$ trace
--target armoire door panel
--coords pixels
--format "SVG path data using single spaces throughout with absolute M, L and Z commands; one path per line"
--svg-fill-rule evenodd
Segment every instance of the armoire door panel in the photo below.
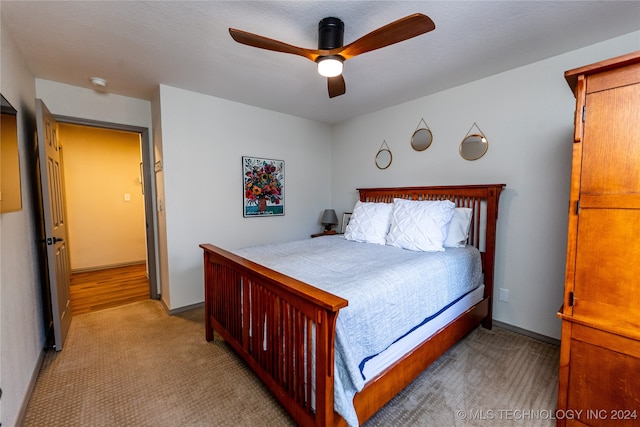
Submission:
M 640 84 L 636 84 L 587 95 L 586 106 L 586 116 L 584 126 L 584 134 L 581 183 L 581 193 L 594 194 L 629 193 L 640 193 L 640 123 L 637 102 L 640 97 Z M 600 120 L 604 116 L 607 120 Z
M 638 398 L 640 394 L 640 382 L 636 380 L 640 374 L 640 359 L 631 355 L 615 352 L 592 343 L 576 340 L 571 340 L 571 356 L 568 387 L 568 397 L 567 408 L 576 413 L 581 413 L 580 421 L 590 426 L 637 426 L 640 422 L 640 402 Z
M 584 314 L 581 310 L 591 304 L 602 305 L 603 311 L 590 314 L 606 318 L 611 316 L 628 318 L 632 323 L 640 325 L 640 238 L 640 209 L 581 209 L 578 222 L 575 274 L 573 315 L 580 316 Z M 607 306 L 611 307 L 607 310 L 603 310 Z

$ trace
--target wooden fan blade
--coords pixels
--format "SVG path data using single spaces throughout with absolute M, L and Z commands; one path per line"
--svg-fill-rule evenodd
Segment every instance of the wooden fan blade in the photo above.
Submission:
M 302 56 L 311 60 L 311 61 L 315 61 L 322 52 L 317 50 L 303 48 L 295 46 L 279 41 L 233 28 L 229 28 L 229 32 L 231 36 L 236 42 L 250 46 L 263 49 Z
M 327 78 L 328 83 L 328 87 L 329 97 L 331 98 L 342 95 L 346 92 L 346 88 L 345 81 L 342 75 L 339 75 L 335 77 L 331 77 Z
M 353 57 L 357 55 L 385 47 L 417 36 L 426 33 L 435 29 L 435 24 L 428 16 L 417 13 L 400 19 L 371 32 L 346 46 L 331 51 L 331 54 L 336 54 L 342 56 L 345 60 Z

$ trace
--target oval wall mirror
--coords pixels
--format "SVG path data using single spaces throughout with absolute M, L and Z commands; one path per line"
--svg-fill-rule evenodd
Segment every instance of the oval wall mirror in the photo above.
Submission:
M 433 136 L 431 131 L 427 128 L 418 128 L 413 134 L 411 140 L 411 145 L 414 150 L 419 151 L 423 151 L 427 149 L 431 145 Z
M 461 157 L 467 160 L 476 160 L 480 158 L 487 152 L 488 148 L 488 142 L 485 136 L 476 134 L 472 134 L 466 136 L 462 141 L 459 149 Z
M 375 158 L 375 162 L 377 167 L 380 169 L 385 169 L 389 167 L 391 165 L 392 161 L 392 154 L 390 150 L 385 148 L 385 149 L 381 148 L 378 152 Z

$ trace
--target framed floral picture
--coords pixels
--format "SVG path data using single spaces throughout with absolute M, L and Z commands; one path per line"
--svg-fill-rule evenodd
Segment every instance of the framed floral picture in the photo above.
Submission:
M 273 216 L 284 215 L 284 161 L 244 156 L 242 157 L 243 177 L 243 217 Z

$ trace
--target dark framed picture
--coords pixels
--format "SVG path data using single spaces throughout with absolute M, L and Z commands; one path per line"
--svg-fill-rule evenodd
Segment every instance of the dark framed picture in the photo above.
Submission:
M 243 217 L 249 217 L 272 216 L 284 215 L 284 161 L 271 159 L 244 156 L 242 157 L 243 179 Z

